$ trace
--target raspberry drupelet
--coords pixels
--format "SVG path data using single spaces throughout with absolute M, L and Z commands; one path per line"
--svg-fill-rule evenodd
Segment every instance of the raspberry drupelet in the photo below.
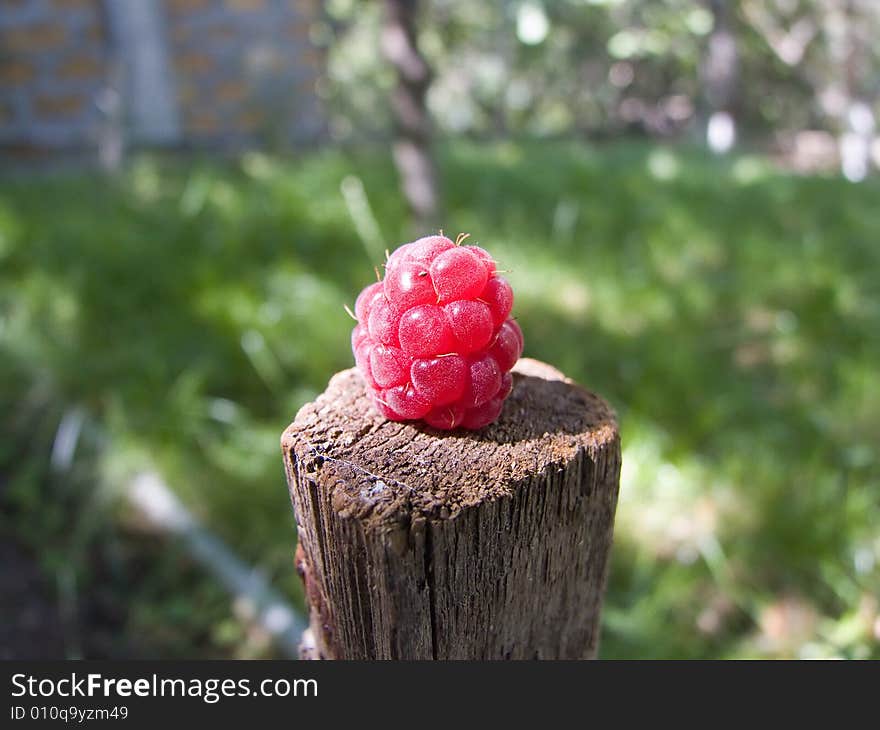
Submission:
M 395 421 L 420 420 L 433 427 L 447 431 L 458 427 L 476 430 L 496 421 L 513 386 L 510 371 L 523 351 L 523 335 L 517 323 L 509 317 L 514 297 L 509 283 L 497 273 L 493 258 L 482 247 L 461 245 L 464 235 L 455 242 L 441 235 L 424 237 L 398 248 L 387 259 L 384 279 L 365 287 L 354 304 L 357 323 L 352 333 L 352 348 L 358 368 L 371 391 L 375 407 L 382 416 Z

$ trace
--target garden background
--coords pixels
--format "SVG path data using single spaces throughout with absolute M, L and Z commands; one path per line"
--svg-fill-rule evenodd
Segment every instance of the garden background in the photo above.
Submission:
M 624 466 L 600 656 L 608 658 L 880 657 L 880 137 L 880 6 L 869 0 L 500 0 L 282 2 L 278 0 L 7 0 L 0 7 L 0 605 L 0 657 L 266 657 L 289 651 L 254 596 L 269 588 L 279 607 L 303 608 L 293 561 L 295 534 L 278 444 L 281 431 L 337 370 L 352 366 L 346 311 L 389 249 L 427 231 L 468 232 L 509 270 L 528 355 L 548 361 L 612 402 L 621 422 Z M 170 490 L 220 550 L 209 559 L 175 533 L 174 511 L 144 504 L 144 483 Z M 235 585 L 216 565 L 231 559 L 247 572 Z

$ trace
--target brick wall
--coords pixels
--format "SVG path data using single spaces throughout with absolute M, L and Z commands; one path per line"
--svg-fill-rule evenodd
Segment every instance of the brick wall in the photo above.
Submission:
M 94 144 L 100 115 L 95 102 L 104 83 L 106 39 L 99 4 L 93 0 L 1 0 L 0 5 L 0 145 L 26 153 L 59 147 L 78 148 Z
M 314 87 L 323 59 L 309 40 L 309 29 L 319 10 L 316 0 L 150 0 L 157 3 L 164 59 L 171 72 L 171 101 L 179 123 L 174 142 L 182 146 L 242 146 L 262 141 L 303 141 L 319 136 L 324 126 Z M 94 149 L 107 122 L 103 111 L 108 85 L 115 82 L 126 108 L 128 141 L 137 143 L 137 124 L 130 117 L 138 105 L 125 102 L 126 83 L 110 70 L 124 68 L 133 53 L 130 43 L 122 43 L 106 4 L 115 0 L 0 0 L 0 150 L 21 155 Z
M 318 10 L 313 0 L 164 0 L 170 29 L 169 41 L 184 135 L 191 140 L 238 140 L 255 134 L 278 138 L 317 134 L 323 125 L 313 89 L 322 60 L 308 39 L 309 27 Z

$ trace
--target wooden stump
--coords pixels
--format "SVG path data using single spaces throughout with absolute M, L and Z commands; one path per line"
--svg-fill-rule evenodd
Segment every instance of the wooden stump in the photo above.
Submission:
M 386 421 L 373 411 L 358 371 L 349 369 L 334 376 L 323 396 L 302 408 L 282 437 L 285 466 L 299 533 L 297 561 L 310 605 L 311 636 L 303 655 L 327 659 L 571 659 L 595 657 L 619 481 L 620 449 L 617 423 L 607 404 L 541 362 L 523 359 L 514 370 L 514 389 L 498 422 L 480 432 L 441 432 L 425 427 Z

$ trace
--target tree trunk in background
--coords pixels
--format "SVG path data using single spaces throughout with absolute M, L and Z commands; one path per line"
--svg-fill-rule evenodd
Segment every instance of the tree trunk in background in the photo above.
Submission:
M 385 56 L 395 69 L 398 82 L 391 99 L 394 123 L 393 155 L 400 179 L 403 194 L 412 213 L 415 225 L 422 235 L 438 225 L 438 191 L 437 174 L 431 151 L 431 124 L 426 105 L 426 95 L 431 79 L 431 70 L 417 47 L 416 30 L 417 0 L 385 0 L 385 19 L 382 34 L 382 49 Z
M 833 27 L 839 28 L 839 36 L 832 46 L 841 68 L 843 103 L 840 124 L 840 134 L 838 142 L 842 174 L 852 182 L 858 182 L 867 177 L 870 167 L 871 146 L 876 126 L 871 105 L 861 98 L 863 89 L 863 67 L 867 65 L 864 57 L 865 45 L 857 5 L 854 0 L 844 0 L 840 10 L 842 20 Z
M 731 26 L 727 0 L 707 0 L 707 5 L 713 17 L 713 30 L 710 36 L 701 71 L 706 107 L 706 141 L 712 151 L 720 154 L 729 151 L 736 141 L 736 127 L 734 109 L 738 71 L 738 58 L 735 35 Z

